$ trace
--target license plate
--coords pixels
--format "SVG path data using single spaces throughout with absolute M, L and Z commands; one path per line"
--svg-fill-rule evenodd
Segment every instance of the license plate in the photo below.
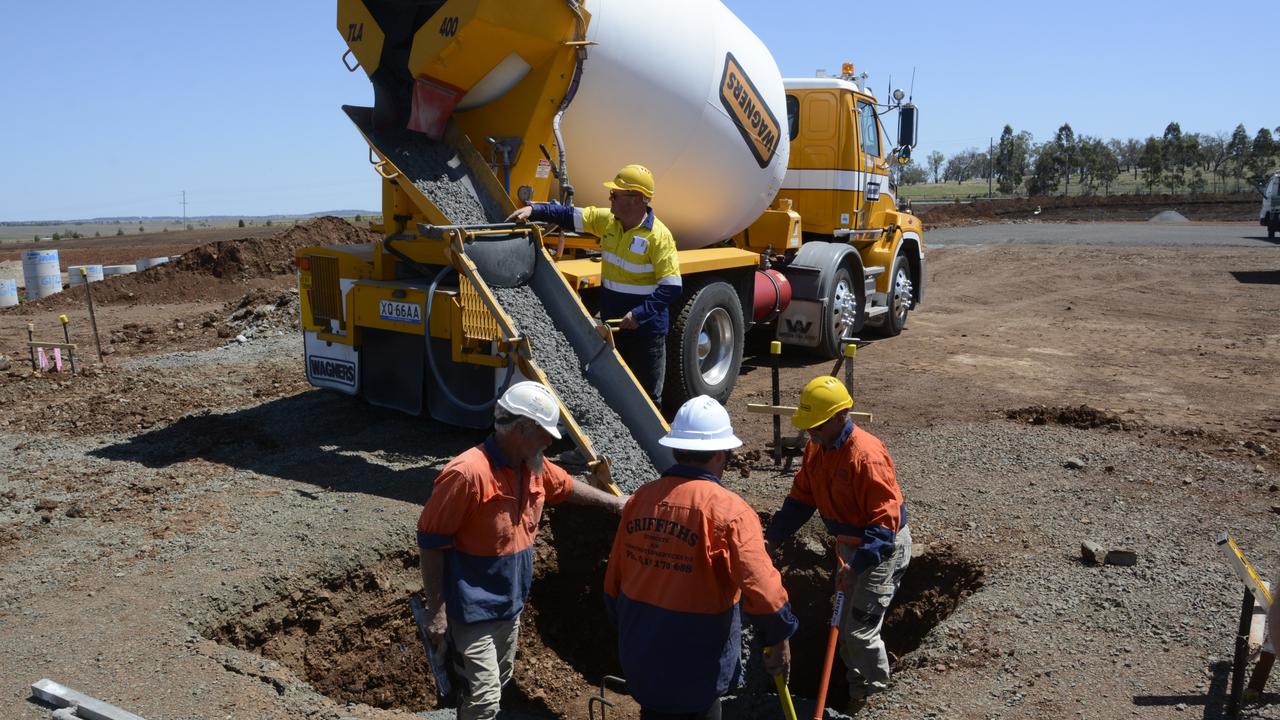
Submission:
M 379 306 L 379 315 L 382 320 L 415 324 L 422 324 L 422 308 L 418 304 L 385 300 L 381 300 Z

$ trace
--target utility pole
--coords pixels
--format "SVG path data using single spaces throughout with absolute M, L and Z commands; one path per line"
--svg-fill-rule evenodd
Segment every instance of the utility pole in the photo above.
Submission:
M 994 173 L 993 137 L 989 136 L 988 169 L 988 199 L 992 199 L 992 181 Z
M 186 210 L 187 202 L 185 192 L 185 190 L 182 191 L 182 199 L 180 203 L 183 209 L 183 219 L 182 224 L 183 230 L 187 230 Z

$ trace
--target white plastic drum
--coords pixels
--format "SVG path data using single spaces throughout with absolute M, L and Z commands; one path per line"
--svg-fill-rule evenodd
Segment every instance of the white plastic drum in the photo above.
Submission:
M 83 266 L 68 266 L 67 271 L 69 287 L 74 287 L 85 283 L 86 277 L 88 282 L 96 282 L 102 280 L 104 276 L 103 265 L 85 265 Z M 81 275 L 81 267 L 86 271 L 85 275 Z
M 789 144 L 784 87 L 776 62 L 757 36 L 718 0 L 588 0 L 590 49 L 577 93 L 565 115 L 563 126 L 570 173 L 578 205 L 608 206 L 607 190 L 600 185 L 628 163 L 645 164 L 656 176 L 655 213 L 672 231 L 680 248 L 697 248 L 731 237 L 757 219 L 779 191 L 788 164 Z
M 17 289 L 17 280 L 13 278 L 0 279 L 0 307 L 7 307 L 19 305 L 19 299 Z
M 40 299 L 62 291 L 62 283 L 58 252 L 57 250 L 26 251 L 22 255 L 22 261 L 26 292 L 26 297 L 28 301 Z
M 103 276 L 108 277 L 136 272 L 138 269 L 136 265 L 130 264 L 125 264 L 123 265 L 108 265 L 103 267 Z

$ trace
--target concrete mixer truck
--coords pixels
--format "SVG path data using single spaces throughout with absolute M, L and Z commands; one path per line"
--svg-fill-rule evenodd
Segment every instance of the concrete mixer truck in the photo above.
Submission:
M 764 44 L 718 0 L 415 0 L 338 0 L 337 27 L 349 47 L 343 59 L 350 71 L 363 70 L 373 83 L 373 107 L 344 107 L 369 144 L 369 158 L 382 186 L 382 242 L 366 247 L 309 247 L 297 251 L 308 377 L 312 384 L 362 396 L 372 402 L 461 424 L 483 425 L 489 418 L 481 408 L 512 375 L 537 376 L 540 350 L 505 307 L 500 288 L 528 283 L 578 352 L 579 369 L 615 363 L 607 327 L 591 314 L 601 275 L 599 243 L 568 228 L 512 227 L 502 222 L 518 204 L 534 201 L 608 206 L 604 181 L 629 162 L 650 167 L 656 181 L 655 211 L 676 237 L 684 290 L 672 313 L 665 401 L 673 406 L 699 393 L 727 399 L 739 373 L 745 333 L 753 328 L 824 357 L 838 356 L 843 342 L 871 327 L 888 337 L 899 333 L 924 294 L 922 223 L 896 199 L 896 170 L 915 144 L 916 110 L 900 97 L 880 102 L 850 64 L 831 77 L 785 80 Z M 626 397 L 609 399 L 625 422 L 637 414 L 658 434 L 663 422 L 624 367 L 614 368 L 602 383 L 626 386 Z M 898 113 L 897 143 L 884 132 L 882 113 Z

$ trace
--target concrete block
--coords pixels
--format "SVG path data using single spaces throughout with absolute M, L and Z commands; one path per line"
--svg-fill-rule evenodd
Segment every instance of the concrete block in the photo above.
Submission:
M 1135 566 L 1137 563 L 1137 554 L 1135 551 L 1123 549 L 1112 549 L 1107 552 L 1105 558 L 1106 564 L 1121 566 Z
M 1103 547 L 1095 542 L 1086 540 L 1081 543 L 1081 556 L 1084 560 L 1093 564 L 1101 564 L 1105 562 L 1107 553 Z
M 48 679 L 42 679 L 31 686 L 31 691 L 34 696 L 49 704 L 62 708 L 77 706 L 76 715 L 85 720 L 145 720 L 139 716 L 87 695 L 78 692 Z

